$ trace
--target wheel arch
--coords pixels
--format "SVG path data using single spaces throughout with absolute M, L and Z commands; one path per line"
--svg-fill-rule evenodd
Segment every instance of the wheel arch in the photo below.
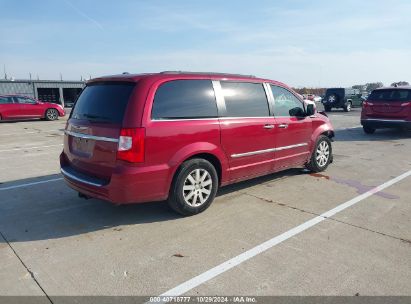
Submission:
M 201 158 L 206 160 L 210 162 L 215 168 L 218 174 L 219 181 L 219 185 L 223 185 L 228 179 L 228 161 L 224 152 L 219 148 L 215 145 L 210 143 L 205 142 L 203 143 L 194 143 L 184 147 L 177 152 L 171 159 L 169 163 L 169 167 L 172 168 L 169 178 L 169 185 L 171 186 L 178 171 L 183 163 L 188 160 L 196 158 Z
M 47 111 L 51 109 L 53 109 L 57 110 L 58 113 L 58 110 L 52 107 L 46 107 L 44 111 L 43 118 L 46 118 Z
M 311 137 L 310 148 L 310 154 L 313 152 L 314 148 L 319 137 L 322 135 L 327 136 L 332 142 L 335 135 L 335 133 L 333 129 L 329 126 L 325 124 L 318 127 L 313 133 Z

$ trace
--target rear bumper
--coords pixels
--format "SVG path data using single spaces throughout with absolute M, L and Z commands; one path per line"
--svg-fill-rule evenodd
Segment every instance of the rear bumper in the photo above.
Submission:
M 167 200 L 169 188 L 169 174 L 170 170 L 168 166 L 154 166 L 136 167 L 120 164 L 114 169 L 110 180 L 99 179 L 80 172 L 73 168 L 65 161 L 63 156 L 60 157 L 61 168 L 61 172 L 66 182 L 70 187 L 79 192 L 93 198 L 97 198 L 117 204 L 128 204 L 155 201 Z
M 366 119 L 361 119 L 361 125 L 369 127 L 376 129 L 381 128 L 410 128 L 411 130 L 411 121 L 404 120 L 386 119 L 379 119 L 370 118 Z

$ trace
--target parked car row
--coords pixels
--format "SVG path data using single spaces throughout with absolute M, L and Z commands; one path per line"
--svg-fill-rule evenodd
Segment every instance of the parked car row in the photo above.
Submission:
M 60 156 L 61 171 L 67 183 L 84 198 L 97 198 L 120 204 L 167 200 L 172 209 L 184 215 L 192 215 L 203 211 L 210 206 L 219 187 L 263 175 L 295 167 L 305 167 L 314 172 L 324 171 L 333 160 L 332 145 L 334 130 L 326 113 L 316 111 L 314 96 L 301 96 L 284 84 L 276 81 L 241 75 L 210 73 L 164 72 L 152 74 L 126 74 L 97 78 L 89 81 L 74 105 L 65 128 L 64 149 Z M 349 112 L 353 106 L 362 106 L 361 123 L 365 133 L 371 134 L 380 128 L 411 128 L 411 86 L 375 89 L 364 102 L 357 89 L 328 88 L 323 102 L 326 112 L 337 107 Z M 0 120 L 38 118 L 53 120 L 66 114 L 60 105 L 42 102 L 26 96 L 9 95 L 0 97 Z

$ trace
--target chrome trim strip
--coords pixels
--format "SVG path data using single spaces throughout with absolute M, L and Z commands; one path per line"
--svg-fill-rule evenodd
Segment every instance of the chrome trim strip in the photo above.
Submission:
M 87 180 L 82 179 L 69 173 L 62 168 L 60 168 L 61 173 L 65 176 L 76 181 L 86 184 L 99 187 L 101 187 L 105 184 L 99 183 L 97 183 L 91 182 Z
M 227 117 L 221 116 L 221 117 L 201 118 L 189 118 L 169 119 L 151 119 L 152 122 L 172 121 L 183 121 L 202 120 L 221 120 L 225 119 L 229 120 L 240 119 L 272 119 L 275 117 L 271 116 L 251 117 Z
M 249 152 L 244 153 L 234 154 L 231 155 L 232 158 L 237 158 L 242 157 L 255 155 L 273 152 L 285 150 L 299 147 L 306 146 L 309 144 L 307 143 L 299 143 L 301 144 L 289 145 L 291 146 L 286 146 L 275 148 L 268 149 Z
M 307 143 L 302 143 L 293 145 L 287 146 L 285 146 L 277 148 L 276 147 L 276 151 L 280 151 L 288 149 L 296 148 L 299 147 L 306 146 L 309 144 Z
M 373 121 L 388 122 L 407 122 L 406 120 L 390 119 L 377 119 L 369 118 L 367 119 L 363 119 L 363 121 Z
M 216 117 L 211 117 L 209 118 L 185 118 L 167 119 L 151 119 L 151 122 L 160 122 L 177 121 L 190 121 L 207 120 L 214 120 L 218 121 L 220 119 Z
M 86 139 L 101 141 L 112 142 L 118 143 L 119 140 L 115 138 L 104 137 L 91 135 L 87 134 L 79 133 L 66 130 L 65 129 L 64 133 L 71 136 Z

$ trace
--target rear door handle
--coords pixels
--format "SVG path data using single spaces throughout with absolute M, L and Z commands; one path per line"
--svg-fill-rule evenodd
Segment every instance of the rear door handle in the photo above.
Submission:
M 271 124 L 266 124 L 266 126 L 265 124 L 263 128 L 266 129 L 273 129 L 275 126 Z
M 277 127 L 282 128 L 288 128 L 288 124 L 281 124 Z

